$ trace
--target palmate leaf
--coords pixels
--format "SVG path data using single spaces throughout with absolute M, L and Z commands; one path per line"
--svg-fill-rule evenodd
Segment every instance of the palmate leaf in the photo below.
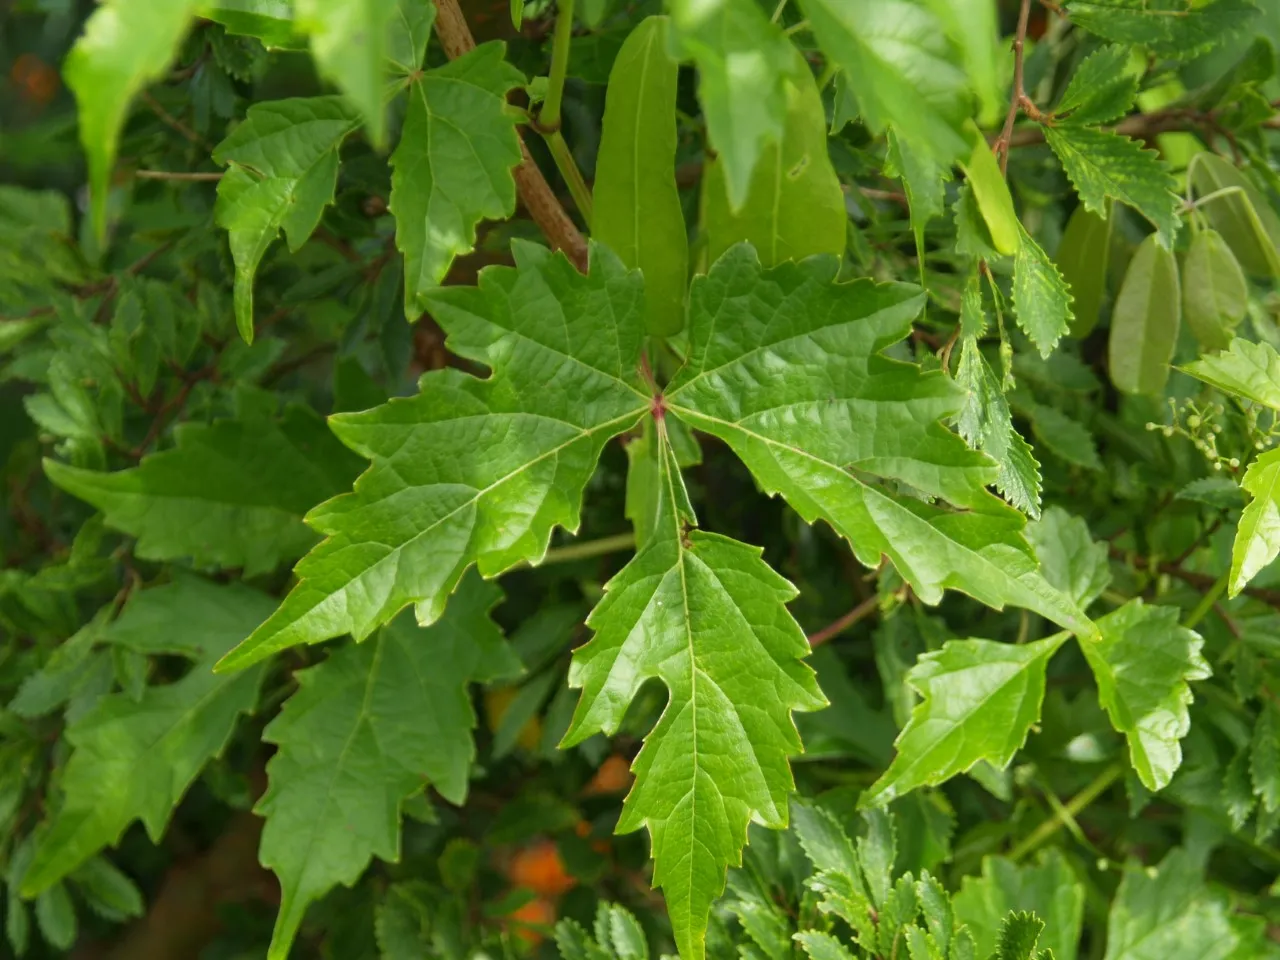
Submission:
M 774 828 L 787 824 L 787 796 L 794 787 L 787 759 L 802 749 L 790 712 L 817 709 L 826 704 L 811 670 L 800 662 L 810 647 L 785 605 L 798 592 L 761 560 L 759 549 L 696 529 L 673 451 L 660 422 L 660 492 L 651 540 L 606 587 L 606 595 L 587 620 L 597 636 L 575 652 L 569 684 L 584 691 L 563 745 L 571 746 L 598 732 L 614 733 L 642 683 L 654 676 L 670 691 L 668 705 L 635 761 L 636 785 L 625 801 L 617 831 L 628 832 L 647 826 L 651 834 L 655 884 L 663 888 L 674 935 L 683 957 L 701 960 L 705 951 L 705 930 L 711 905 L 723 890 L 727 866 L 739 864 L 749 822 L 754 818 Z
M 330 423 L 342 441 L 373 462 L 351 492 L 310 512 L 306 521 L 328 538 L 296 566 L 300 581 L 277 611 L 219 666 L 234 670 L 296 643 L 313 643 L 349 632 L 361 640 L 405 606 L 415 602 L 420 623 L 435 621 L 465 569 L 474 563 L 486 577 L 542 556 L 554 526 L 577 527 L 583 490 L 607 439 L 632 427 L 651 405 L 637 371 L 644 332 L 641 279 L 601 247 L 593 251 L 589 275 L 580 275 L 563 256 L 529 244 L 516 243 L 516 267 L 485 270 L 477 288 L 443 287 L 429 299 L 433 315 L 448 334 L 453 352 L 494 369 L 491 377 L 483 380 L 453 369 L 425 374 L 417 397 L 397 399 L 367 412 L 334 416 Z
M 469 731 L 476 723 L 467 686 L 472 682 L 515 676 L 522 667 L 487 614 L 502 594 L 473 573 L 462 581 L 444 617 L 429 628 L 420 628 L 406 612 L 365 643 L 342 645 L 324 662 L 295 675 L 300 685 L 263 736 L 280 747 L 268 766 L 269 788 L 255 810 L 266 818 L 260 859 L 281 878 L 282 898 L 268 958 L 285 959 L 308 905 L 337 884 L 354 884 L 374 856 L 393 863 L 399 859 L 401 803 L 428 783 L 454 804 L 465 800 L 474 748 Z

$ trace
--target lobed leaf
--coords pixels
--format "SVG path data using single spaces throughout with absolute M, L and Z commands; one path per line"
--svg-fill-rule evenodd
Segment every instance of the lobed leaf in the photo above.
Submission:
M 1205 356 L 1181 368 L 1185 372 L 1227 393 L 1280 411 L 1280 356 L 1269 343 L 1255 343 L 1239 338 L 1233 338 L 1228 349 L 1216 354 Z

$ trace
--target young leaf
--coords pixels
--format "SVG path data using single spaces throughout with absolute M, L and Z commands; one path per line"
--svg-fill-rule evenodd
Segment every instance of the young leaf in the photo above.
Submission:
M 766 267 L 819 254 L 842 255 L 845 249 L 847 217 L 841 185 L 828 154 L 826 122 L 821 95 L 801 55 L 795 51 L 793 71 L 782 81 L 787 95 L 787 113 L 782 141 L 766 146 L 753 174 L 745 203 L 736 212 L 731 206 L 726 192 L 724 163 L 718 158 L 708 165 L 705 179 L 703 220 L 707 238 L 707 257 L 713 262 L 738 241 L 751 242 Z
M 1273 701 L 1267 700 L 1263 705 L 1261 714 L 1253 732 L 1249 754 L 1249 766 L 1254 792 L 1259 799 L 1262 810 L 1272 813 L 1280 808 L 1280 712 Z
M 216 676 L 209 667 L 232 646 L 274 605 L 268 597 L 241 585 L 220 586 L 190 577 L 138 593 L 103 638 L 138 652 L 178 654 L 196 661 L 184 678 L 167 685 L 147 687 L 139 701 L 126 694 L 108 694 L 69 727 L 66 736 L 73 750 L 61 778 L 63 800 L 44 833 L 22 884 L 23 896 L 35 896 L 53 886 L 104 847 L 116 844 L 130 822 L 140 818 L 154 843 L 162 837 L 172 811 L 205 764 L 225 748 L 240 714 L 253 710 L 265 668 L 260 667 L 233 677 Z
M 197 0 L 168 0 L 158 4 L 149 0 L 107 0 L 94 11 L 65 61 L 64 76 L 77 101 L 80 139 L 88 159 L 92 226 L 100 242 L 106 235 L 107 193 L 123 126 L 133 97 L 149 82 L 163 76 L 188 28 Z
M 1091 333 L 1099 321 L 1101 306 L 1106 292 L 1108 267 L 1110 261 L 1111 221 L 1091 212 L 1082 204 L 1076 207 L 1065 228 L 1055 259 L 1058 268 L 1072 295 L 1072 318 L 1069 325 L 1069 335 L 1082 340 Z
M 1144 960 L 1163 957 L 1194 957 L 1198 960 L 1226 960 L 1235 949 L 1237 938 L 1230 924 L 1224 903 L 1209 893 L 1190 854 L 1175 848 L 1156 868 L 1146 869 L 1136 864 L 1128 865 L 1109 911 L 1105 960 Z
M 1071 0 L 1066 9 L 1073 23 L 1113 42 L 1146 46 L 1161 57 L 1192 58 L 1211 49 L 1245 27 L 1259 12 L 1250 0 L 1210 0 L 1203 2 L 1186 0 Z
M 908 0 L 802 0 L 801 6 L 821 47 L 847 76 L 863 120 L 875 134 L 893 126 L 903 138 L 944 166 L 968 152 L 969 146 L 959 128 L 969 113 L 969 98 L 963 73 L 949 60 L 946 33 L 931 12 Z
M 489 578 L 523 561 L 538 562 L 556 525 L 576 530 L 584 487 L 608 438 L 630 429 L 650 406 L 638 370 L 643 331 L 641 276 L 628 272 L 604 247 L 593 250 L 589 275 L 580 275 L 564 256 L 527 243 L 516 243 L 514 268 L 487 268 L 476 288 L 450 287 L 437 290 L 428 301 L 455 354 L 493 368 L 486 380 L 450 368 L 423 376 L 417 397 L 395 399 L 370 411 L 333 416 L 330 426 L 347 445 L 373 461 L 351 492 L 314 509 L 306 520 L 328 538 L 296 566 L 299 581 L 278 610 L 218 666 L 223 670 L 240 668 L 296 643 L 312 643 L 351 632 L 360 641 L 405 606 L 415 602 L 420 624 L 437 620 L 462 573 L 473 563 Z M 556 390 L 547 389 L 548 371 L 554 371 Z
M 794 934 L 794 939 L 799 943 L 810 960 L 854 960 L 853 956 L 849 951 L 840 941 L 830 934 L 815 930 L 804 930 Z
M 652 539 L 606 586 L 606 594 L 587 620 L 596 637 L 575 651 L 568 682 L 584 691 L 562 746 L 572 746 L 599 732 L 615 733 L 628 705 L 648 678 L 659 678 L 668 689 L 669 703 L 633 764 L 636 784 L 625 800 L 617 831 L 625 833 L 647 826 L 651 834 L 655 884 L 663 889 L 674 935 L 682 957 L 703 960 L 709 908 L 724 888 L 726 867 L 740 863 L 748 824 L 753 818 L 775 829 L 787 823 L 787 796 L 794 787 L 787 759 L 802 750 L 791 711 L 817 709 L 826 704 L 810 669 L 799 661 L 809 652 L 807 640 L 784 606 L 797 592 L 761 560 L 758 549 L 692 528 L 694 520 L 671 447 L 660 425 L 661 489 Z
M 1018 324 L 1037 347 L 1042 357 L 1047 357 L 1052 353 L 1060 339 L 1068 330 L 1072 320 L 1072 294 L 1058 269 L 1035 240 L 1018 224 L 1022 237 L 1015 260 L 1013 287 L 1014 311 Z
M 1138 598 L 1098 620 L 1101 640 L 1081 645 L 1097 682 L 1100 704 L 1105 708 L 1115 729 L 1127 738 L 1131 763 L 1145 787 L 1153 791 L 1163 788 L 1176 772 L 1182 757 L 1180 742 L 1190 727 L 1188 708 L 1194 698 L 1188 682 L 1207 679 L 1212 673 L 1200 650 L 1204 642 L 1198 634 L 1179 625 L 1177 608 L 1145 605 Z
M 995 960 L 1034 960 L 1035 950 L 1045 923 L 1031 912 L 1010 913 L 1004 920 L 998 939 Z
M 1035 549 L 1045 579 L 1085 609 L 1102 594 L 1111 581 L 1107 544 L 1093 540 L 1086 522 L 1081 518 L 1073 516 L 1060 507 L 1054 506 L 1047 509 L 1041 517 L 1027 526 L 1027 537 Z
M 335 439 L 321 419 L 303 407 L 290 407 L 283 420 L 222 420 L 210 424 L 188 423 L 176 427 L 176 448 L 145 457 L 138 467 L 114 473 L 101 473 L 46 459 L 45 472 L 56 485 L 103 511 L 108 525 L 139 539 L 134 554 L 142 559 L 165 560 L 189 557 L 199 566 L 241 567 L 247 577 L 273 570 L 281 561 L 297 559 L 316 542 L 316 535 L 301 522 L 309 508 L 346 490 L 359 472 L 360 461 Z
M 477 224 L 484 219 L 505 219 L 515 211 L 516 190 L 512 170 L 521 161 L 521 143 L 504 100 L 508 91 L 525 83 L 522 74 L 504 59 L 505 45 L 491 41 L 440 67 L 423 73 L 409 84 L 407 111 L 400 140 L 391 156 L 392 186 L 389 207 L 396 219 L 396 246 L 404 254 L 405 308 L 408 319 L 413 322 L 425 308 L 431 290 L 442 282 L 454 258 L 474 248 Z
M 1235 328 L 1248 312 L 1248 285 L 1239 263 L 1220 234 L 1211 229 L 1204 229 L 1194 235 L 1184 262 L 1182 293 L 1182 312 L 1190 328 L 1203 350 L 1222 350 L 1228 348 Z
M 664 405 L 691 427 L 723 439 L 741 457 L 767 492 L 782 494 L 809 523 L 821 517 L 850 542 L 861 563 L 874 568 L 886 554 L 926 603 L 936 603 L 944 588 L 959 589 L 997 607 L 1010 603 L 1034 609 L 1074 630 L 1089 632 L 1088 621 L 1072 604 L 1042 581 L 1020 531 L 1022 517 L 983 489 L 997 473 L 983 456 L 966 450 L 963 441 L 937 423 L 958 413 L 964 396 L 948 378 L 881 356 L 881 350 L 905 337 L 923 299 L 915 287 L 858 281 L 834 284 L 836 262 L 821 257 L 763 272 L 749 246 L 728 250 L 705 277 L 695 279 L 690 296 L 688 361 L 667 389 Z M 899 481 L 971 511 L 959 513 L 900 498 L 885 481 Z M 792 374 L 782 379 L 769 372 L 785 366 Z
M 954 900 L 955 915 L 974 935 L 979 956 L 988 957 L 995 954 L 1003 920 L 1013 910 L 1033 913 L 1045 921 L 1045 928 L 1040 937 L 1041 944 L 1052 953 L 1055 960 L 1076 960 L 1083 919 L 1084 889 L 1064 857 L 1055 848 L 1049 848 L 1037 864 L 1019 865 L 1003 857 L 991 856 L 983 858 L 981 877 L 966 876 Z
M 1180 302 L 1177 264 L 1173 254 L 1160 243 L 1158 235 L 1152 233 L 1140 245 L 1128 267 L 1113 309 L 1108 347 L 1108 367 L 1112 381 L 1118 389 L 1128 393 L 1155 394 L 1163 390 L 1167 380 L 1180 325 Z
M 792 44 L 756 4 L 722 0 L 669 0 L 668 9 L 672 20 L 675 47 L 683 59 L 693 59 L 699 74 L 698 96 L 706 121 L 709 141 L 723 164 L 729 205 L 738 210 L 746 201 L 751 179 L 768 143 L 779 143 L 783 136 L 787 107 L 787 97 L 783 79 L 795 64 Z
M 1232 559 L 1229 585 L 1229 596 L 1237 596 L 1259 571 L 1271 563 L 1280 552 L 1280 447 L 1263 452 L 1250 465 L 1241 481 L 1241 487 L 1252 497 L 1241 515 L 1232 550 Z
M 1280 410 L 1280 356 L 1269 343 L 1254 343 L 1240 338 L 1232 339 L 1229 349 L 1213 355 L 1205 356 L 1181 368 L 1185 372 L 1231 395 Z
M 1164 247 L 1171 247 L 1179 227 L 1178 209 L 1181 202 L 1176 193 L 1176 183 L 1158 154 L 1143 149 L 1138 142 L 1114 133 L 1070 123 L 1043 127 L 1047 141 L 1059 158 L 1086 209 L 1101 216 L 1107 215 L 1106 199 L 1113 198 L 1133 207 L 1155 226 Z
M 458 804 L 465 799 L 474 747 L 470 734 L 475 722 L 468 685 L 520 673 L 520 664 L 487 614 L 502 597 L 499 590 L 472 573 L 462 581 L 444 617 L 429 628 L 419 628 L 405 612 L 364 644 L 346 643 L 320 664 L 295 674 L 300 684 L 263 736 L 279 748 L 268 766 L 270 785 L 255 811 L 266 818 L 261 845 L 261 861 L 279 876 L 283 893 L 269 953 L 270 960 L 285 959 L 308 905 L 337 884 L 353 885 L 375 855 L 387 862 L 399 861 L 401 803 L 428 782 L 447 799 Z
M 976 128 L 972 128 L 972 145 L 967 162 L 962 163 L 968 183 L 998 252 L 1005 255 L 1012 255 L 1019 252 L 1024 231 L 1017 217 L 1008 184 L 987 141 Z
M 312 53 L 322 75 L 335 82 L 364 118 L 371 139 L 376 147 L 383 147 L 386 137 L 385 87 L 388 74 L 386 64 L 389 26 L 398 6 L 397 0 L 294 0 L 297 23 L 309 34 Z
M 1041 713 L 1047 662 L 1065 640 L 1065 633 L 1047 639 L 1019 645 L 974 639 L 949 641 L 939 650 L 924 654 L 908 674 L 907 681 L 922 697 L 895 743 L 898 753 L 891 766 L 861 798 L 862 805 L 884 804 L 919 786 L 938 784 L 986 759 L 999 768 L 1007 767 Z
M 1102 47 L 1085 58 L 1077 68 L 1053 113 L 1058 117 L 1067 114 L 1071 123 L 1081 125 L 1101 124 L 1112 122 L 1124 116 L 1132 106 L 1138 91 L 1141 77 L 1129 69 L 1130 47 L 1116 44 Z
M 681 330 L 688 279 L 688 242 L 684 216 L 675 177 L 675 157 L 677 146 L 676 108 L 678 65 L 667 53 L 668 18 L 659 16 L 647 17 L 626 39 L 610 72 L 593 192 L 594 208 L 592 227 L 594 239 L 610 247 L 627 267 L 640 269 L 644 273 L 646 328 L 652 336 L 668 336 Z
M 1202 200 L 1216 193 L 1217 197 L 1204 203 L 1197 209 L 1223 237 L 1247 272 L 1256 276 L 1280 277 L 1280 218 L 1260 192 L 1249 179 L 1227 160 L 1209 153 L 1195 155 L 1189 166 L 1189 176 L 1197 197 Z
M 325 206 L 333 202 L 338 166 L 338 148 L 358 122 L 343 99 L 331 96 L 270 101 L 253 105 L 240 125 L 214 149 L 213 159 L 230 167 L 219 183 L 215 217 L 217 224 L 228 231 L 235 267 L 235 310 L 237 325 L 246 343 L 253 340 L 253 280 L 262 257 L 283 228 L 290 250 L 296 252 L 317 228 Z

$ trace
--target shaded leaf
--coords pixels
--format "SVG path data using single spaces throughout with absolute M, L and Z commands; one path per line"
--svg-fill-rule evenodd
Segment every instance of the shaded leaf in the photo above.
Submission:
M 1146 869 L 1136 864 L 1127 864 L 1123 880 L 1112 902 L 1108 922 L 1105 960 L 1145 960 L 1163 957 L 1194 957 L 1198 960 L 1225 960 L 1235 948 L 1236 936 L 1229 923 L 1226 910 L 1220 901 L 1210 895 L 1190 855 L 1176 848 L 1156 868 Z
M 1004 919 L 1012 910 L 1029 912 L 1045 920 L 1045 928 L 1040 935 L 1041 946 L 1052 951 L 1055 960 L 1076 960 L 1083 919 L 1084 888 L 1061 853 L 1051 848 L 1043 853 L 1038 863 L 1020 865 L 1004 857 L 990 856 L 983 859 L 980 877 L 966 876 L 953 901 L 957 920 L 964 923 L 974 936 L 979 957 L 988 957 L 996 952 Z
M 1079 204 L 1069 219 L 1054 259 L 1064 280 L 1068 284 L 1073 299 L 1069 335 L 1081 340 L 1090 334 L 1099 322 L 1101 306 L 1106 294 L 1108 267 L 1110 261 L 1111 223 Z
M 1189 178 L 1199 201 L 1217 192 L 1218 196 L 1196 208 L 1223 237 L 1243 268 L 1252 275 L 1280 277 L 1280 219 L 1262 194 L 1245 175 L 1227 160 L 1210 153 L 1201 153 L 1193 157 L 1189 167 Z
M 1128 393 L 1155 394 L 1162 391 L 1167 381 L 1180 326 L 1180 301 L 1177 263 L 1172 253 L 1159 243 L 1158 235 L 1152 234 L 1145 239 L 1130 262 L 1113 309 L 1108 347 L 1108 368 L 1112 381 L 1118 389 Z
M 1182 279 L 1182 312 L 1193 334 L 1204 350 L 1223 350 L 1229 347 L 1233 331 L 1246 314 L 1248 307 L 1248 285 L 1239 263 L 1220 234 L 1210 228 L 1195 233 L 1184 261 Z
M 1081 518 L 1073 516 L 1059 506 L 1052 506 L 1045 510 L 1041 518 L 1027 525 L 1027 535 L 1035 550 L 1045 579 L 1074 600 L 1084 610 L 1103 593 L 1111 580 L 1107 543 L 1093 541 L 1087 522 Z

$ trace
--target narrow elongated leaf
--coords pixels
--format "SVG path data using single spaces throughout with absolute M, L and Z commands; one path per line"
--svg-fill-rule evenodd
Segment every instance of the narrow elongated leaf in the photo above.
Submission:
M 724 165 L 729 203 L 736 210 L 746 202 L 751 179 L 768 143 L 778 143 L 783 135 L 788 100 L 783 80 L 794 64 L 792 44 L 756 4 L 727 0 L 670 0 L 668 7 L 673 23 L 673 42 L 681 58 L 693 60 L 699 72 L 698 96 L 706 119 L 709 141 Z
M 1155 226 L 1164 246 L 1171 247 L 1179 227 L 1178 209 L 1180 201 L 1176 193 L 1176 182 L 1157 153 L 1143 149 L 1140 143 L 1117 134 L 1072 123 L 1044 127 L 1046 139 L 1061 161 L 1084 206 L 1092 212 L 1105 217 L 1107 213 L 1106 200 L 1112 198 L 1133 207 Z
M 237 325 L 247 343 L 253 340 L 253 281 L 260 261 L 283 228 L 290 251 L 297 251 L 317 228 L 325 206 L 333 202 L 338 166 L 338 147 L 358 123 L 355 115 L 340 97 L 317 97 L 269 101 L 251 106 L 245 120 L 214 150 L 213 159 L 230 167 L 218 185 L 215 221 L 229 232 L 231 249 L 236 268 L 234 301 Z
M 487 613 L 501 598 L 500 591 L 473 573 L 463 580 L 444 617 L 430 628 L 419 628 L 405 612 L 364 644 L 346 643 L 319 665 L 295 674 L 300 684 L 263 736 L 279 748 L 268 766 L 269 788 L 255 810 L 267 819 L 261 842 L 261 861 L 279 876 L 283 893 L 269 954 L 271 960 L 285 959 L 308 905 L 338 883 L 352 885 L 364 871 L 373 855 L 391 863 L 399 860 L 401 804 L 428 782 L 454 804 L 464 801 L 475 750 L 470 731 L 476 724 L 467 685 L 520 673 L 520 665 Z
M 242 567 L 247 577 L 272 570 L 282 561 L 296 559 L 316 542 L 317 536 L 301 522 L 308 509 L 348 488 L 359 471 L 360 460 L 342 446 L 318 417 L 303 408 L 293 407 L 280 423 L 264 419 L 180 425 L 176 431 L 177 447 L 145 458 L 137 468 L 105 474 L 46 459 L 45 472 L 56 485 L 103 511 L 108 525 L 138 538 L 134 553 L 143 559 L 168 560 L 189 556 L 199 566 Z
M 1176 607 L 1145 606 L 1139 598 L 1097 621 L 1102 634 L 1099 642 L 1081 644 L 1098 684 L 1099 699 L 1116 729 L 1127 738 L 1131 763 L 1144 785 L 1153 792 L 1165 786 L 1182 761 L 1180 742 L 1190 727 L 1188 708 L 1193 699 L 1189 682 L 1208 678 L 1212 672 L 1200 652 L 1204 640 L 1193 631 L 1180 626 Z
M 1166 57 L 1189 58 L 1209 50 L 1246 26 L 1258 13 L 1257 7 L 1249 0 L 1210 0 L 1206 3 L 1195 0 L 1071 0 L 1066 9 L 1072 22 L 1113 42 L 1147 46 L 1155 53 Z
M 908 200 L 912 230 L 916 240 L 917 255 L 922 263 L 924 258 L 924 230 L 931 219 L 945 212 L 945 182 L 951 178 L 950 168 L 937 162 L 931 155 L 914 147 L 890 130 L 888 144 L 886 175 L 898 175 L 902 180 Z
M 1072 294 L 1057 267 L 1035 240 L 1018 224 L 1022 235 L 1015 262 L 1013 288 L 1014 311 L 1018 324 L 1031 339 L 1043 357 L 1048 357 L 1069 328 L 1072 320 Z
M 1105 960 L 1147 960 L 1164 957 L 1193 957 L 1197 960 L 1224 960 L 1235 951 L 1237 940 L 1223 903 L 1208 892 L 1190 854 L 1175 848 L 1155 869 L 1144 869 L 1140 864 L 1130 864 L 1112 902 L 1108 922 Z
M 1253 183 L 1227 160 L 1209 153 L 1195 155 L 1190 166 L 1189 175 L 1197 197 L 1202 199 L 1216 193 L 1220 194 L 1198 208 L 1225 240 L 1247 272 L 1259 276 L 1280 276 L 1280 218 Z
M 1223 350 L 1231 344 L 1232 332 L 1246 314 L 1248 307 L 1248 285 L 1239 263 L 1220 234 L 1210 228 L 1195 233 L 1184 262 L 1182 311 L 1192 332 L 1204 350 Z
M 972 128 L 972 146 L 967 160 L 963 165 L 968 183 L 998 252 L 1008 256 L 1019 252 L 1023 231 L 1017 216 L 1007 182 L 986 140 L 976 128 Z
M 1078 66 L 1054 111 L 1057 116 L 1068 115 L 1071 123 L 1085 125 L 1113 122 L 1126 114 L 1132 106 L 1138 92 L 1140 77 L 1129 69 L 1130 48 L 1120 45 L 1108 45 L 1087 56 Z
M 960 589 L 997 608 L 1008 602 L 1033 609 L 1075 631 L 1090 632 L 1087 618 L 1039 577 L 1031 552 L 1021 535 L 1022 517 L 982 488 L 996 478 L 995 466 L 937 423 L 958 414 L 964 395 L 947 377 L 883 357 L 879 351 L 904 337 L 923 300 L 917 288 L 900 284 L 879 285 L 866 280 L 835 284 L 836 261 L 821 257 L 764 271 L 749 247 L 732 248 L 691 288 L 688 361 L 668 388 L 664 405 L 692 427 L 724 439 L 770 493 L 781 493 L 808 522 L 822 517 L 850 542 L 861 563 L 874 568 L 886 554 L 927 604 L 937 602 L 944 588 Z M 899 481 L 968 510 L 946 511 L 893 493 L 890 481 Z M 785 379 L 771 372 L 788 369 Z
M 1263 705 L 1262 710 L 1251 739 L 1249 754 L 1249 768 L 1254 792 L 1258 798 L 1263 810 L 1271 814 L 1280 808 L 1280 713 L 1273 701 L 1267 700 Z
M 628 705 L 648 678 L 659 678 L 668 689 L 669 703 L 633 764 L 636 780 L 618 824 L 619 833 L 649 827 L 655 864 L 654 883 L 663 889 L 675 939 L 683 957 L 699 960 L 705 955 L 705 930 L 712 903 L 724 887 L 727 866 L 738 864 L 752 818 L 774 828 L 787 824 L 787 798 L 794 786 L 787 760 L 802 749 L 791 711 L 818 709 L 826 703 L 809 668 L 800 662 L 810 647 L 785 605 L 797 592 L 761 560 L 759 550 L 727 538 L 691 529 L 694 520 L 672 450 L 660 423 L 661 487 L 652 539 L 606 587 L 605 596 L 587 621 L 597 635 L 575 651 L 569 681 L 584 691 L 563 745 L 571 746 L 598 732 L 615 733 Z
M 1113 384 L 1125 393 L 1154 394 L 1162 391 L 1167 380 L 1180 325 L 1180 306 L 1178 268 L 1174 255 L 1159 243 L 1158 235 L 1152 233 L 1139 247 L 1128 267 L 1113 309 L 1108 349 L 1108 367 Z
M 93 229 L 100 240 L 105 236 L 107 192 L 122 130 L 133 97 L 149 82 L 160 77 L 169 66 L 187 30 L 196 6 L 196 0 L 169 0 L 158 4 L 148 0 L 107 0 L 93 12 L 65 62 L 64 76 L 77 101 L 80 139 L 88 159 Z
M 709 260 L 716 261 L 726 249 L 741 241 L 751 242 L 766 267 L 822 253 L 842 255 L 845 247 L 847 219 L 843 191 L 827 151 L 827 129 L 822 99 L 813 78 L 798 51 L 793 51 L 793 70 L 783 81 L 787 102 L 783 139 L 765 147 L 753 174 L 745 203 L 735 212 L 725 191 L 725 163 L 718 158 L 709 164 L 705 179 L 703 216 Z
M 408 87 L 408 107 L 400 140 L 392 156 L 392 188 L 389 206 L 396 219 L 396 245 L 404 256 L 406 317 L 413 322 L 425 308 L 430 291 L 442 282 L 454 258 L 475 248 L 476 226 L 482 219 L 505 219 L 515 211 L 516 192 L 512 169 L 521 161 L 521 148 L 513 117 L 505 107 L 506 92 L 525 83 L 521 73 L 504 60 L 505 45 L 497 41 L 484 44 L 439 68 L 422 73 Z
M 1111 225 L 1109 220 L 1092 213 L 1082 204 L 1077 206 L 1068 222 L 1054 259 L 1064 281 L 1068 284 L 1072 297 L 1072 316 L 1069 326 L 1069 335 L 1081 340 L 1091 333 L 1099 321 L 1101 306 L 1106 293 L 1108 268 L 1110 261 Z
M 872 131 L 879 134 L 892 125 L 901 136 L 945 166 L 968 152 L 969 147 L 960 127 L 969 114 L 969 99 L 963 73 L 950 61 L 946 33 L 936 18 L 925 8 L 909 0 L 802 0 L 801 5 L 822 48 L 846 74 L 863 120 Z
M 233 646 L 274 604 L 269 597 L 241 585 L 222 586 L 188 578 L 137 594 L 103 638 L 137 652 L 178 654 L 195 660 L 185 677 L 168 685 L 147 687 L 138 701 L 127 694 L 108 694 L 69 727 L 66 736 L 73 750 L 61 779 L 63 798 L 43 835 L 23 882 L 23 896 L 34 896 L 48 889 L 103 848 L 117 843 L 129 823 L 139 818 L 154 842 L 160 841 L 172 811 L 204 765 L 225 747 L 240 714 L 253 710 L 265 668 L 259 667 L 233 677 L 216 676 L 210 669 L 215 660 Z
M 1241 487 L 1252 497 L 1241 515 L 1233 547 L 1228 595 L 1235 596 L 1265 567 L 1280 553 L 1280 448 L 1265 451 L 1250 465 L 1241 482 Z
M 956 919 L 964 924 L 974 936 L 979 957 L 989 957 L 996 951 L 1003 919 L 1012 911 L 1032 912 L 1046 922 L 1040 938 L 1041 944 L 1051 951 L 1055 960 L 1076 960 L 1083 919 L 1084 891 L 1066 860 L 1056 849 L 1050 848 L 1037 864 L 1017 864 L 1003 857 L 989 856 L 983 859 L 980 877 L 966 876 L 954 900 Z
M 363 117 L 374 145 L 381 147 L 386 140 L 385 89 L 387 76 L 387 44 L 389 25 L 397 7 L 397 0 L 295 0 L 296 23 L 309 34 L 312 53 L 322 75 L 335 82 Z
M 941 650 L 925 653 L 907 675 L 907 681 L 922 697 L 895 743 L 898 753 L 890 767 L 862 797 L 863 805 L 884 804 L 919 786 L 938 784 L 984 760 L 1000 768 L 1006 767 L 1024 742 L 1032 724 L 1039 719 L 1048 660 L 1067 637 L 1064 633 L 1048 639 L 1019 645 L 972 639 L 947 642 Z
M 1280 356 L 1268 343 L 1254 343 L 1240 338 L 1232 339 L 1229 349 L 1216 354 L 1205 356 L 1181 368 L 1187 373 L 1227 393 L 1280 411 Z
M 628 36 L 611 69 L 593 190 L 594 210 L 592 229 L 594 238 L 610 247 L 628 267 L 640 269 L 644 273 L 646 326 L 651 335 L 668 336 L 681 330 L 688 279 L 688 249 L 687 232 L 675 176 L 677 139 L 676 110 L 678 63 L 668 55 L 668 18 L 656 16 L 647 18 Z
M 219 665 L 234 670 L 293 644 L 315 642 L 349 632 L 361 640 L 409 603 L 416 603 L 419 623 L 437 620 L 464 570 L 475 562 L 489 578 L 523 561 L 538 562 L 556 525 L 577 528 L 583 490 L 606 440 L 632 427 L 650 405 L 638 372 L 643 329 L 641 280 L 604 248 L 594 249 L 589 275 L 580 275 L 563 256 L 529 244 L 515 244 L 516 267 L 484 270 L 477 288 L 442 287 L 429 302 L 455 353 L 494 369 L 484 380 L 450 369 L 424 375 L 417 397 L 397 399 L 367 412 L 334 416 L 329 423 L 342 441 L 373 461 L 352 492 L 312 510 L 306 521 L 328 537 L 296 566 L 300 581 L 274 615 Z M 552 370 L 557 389 L 545 389 Z

